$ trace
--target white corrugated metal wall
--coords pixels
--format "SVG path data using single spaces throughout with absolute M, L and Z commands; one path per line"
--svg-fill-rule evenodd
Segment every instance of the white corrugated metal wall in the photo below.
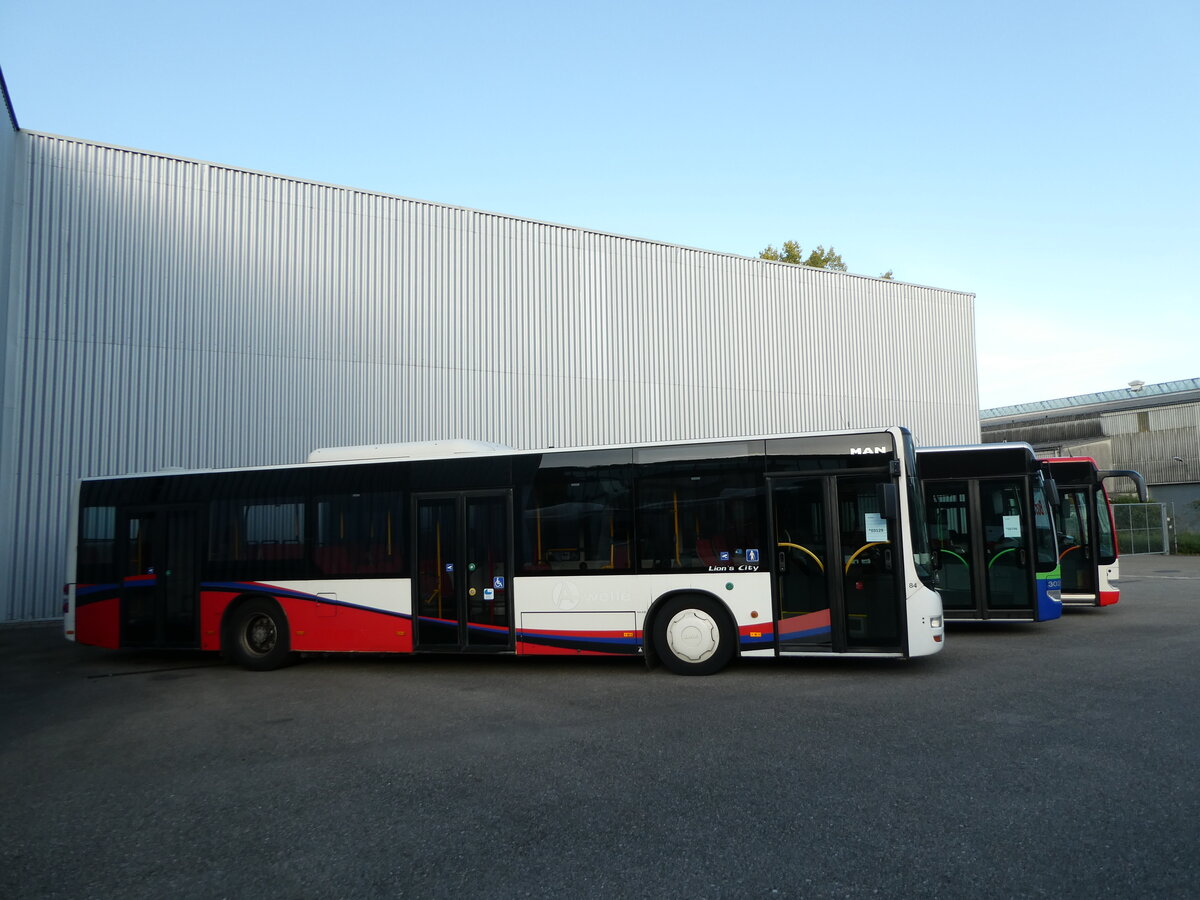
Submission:
M 0 73 L 0 208 L 0 621 L 16 617 L 11 580 L 12 564 L 17 535 L 13 513 L 20 474 L 15 464 L 18 444 L 17 412 L 21 370 L 21 358 L 18 319 L 20 304 L 15 290 L 16 276 L 13 265 L 14 237 L 13 225 L 20 209 L 14 201 L 19 169 L 17 162 L 23 142 L 10 106 L 2 73 Z M 36 615 L 44 615 L 47 603 L 38 605 Z
M 19 167 L 13 296 L 21 308 L 16 353 L 19 441 L 2 464 L 13 484 L 15 514 L 6 525 L 8 620 L 56 615 L 71 483 L 82 474 L 293 462 L 320 446 L 441 438 L 475 438 L 529 448 L 905 424 L 927 445 L 978 440 L 972 295 L 732 256 L 252 172 L 24 131 L 24 161 Z

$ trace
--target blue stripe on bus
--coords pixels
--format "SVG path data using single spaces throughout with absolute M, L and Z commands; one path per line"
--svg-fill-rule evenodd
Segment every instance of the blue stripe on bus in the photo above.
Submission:
M 831 633 L 831 626 L 821 626 L 821 627 L 782 634 L 780 634 L 780 640 L 785 642 L 800 638 L 804 638 Z
M 740 640 L 740 646 L 743 648 L 760 648 L 766 646 L 770 646 L 774 644 L 775 634 L 769 634 L 762 637 L 754 637 L 742 636 Z
M 556 644 L 564 642 L 583 644 L 606 644 L 624 646 L 640 646 L 642 640 L 636 637 L 626 638 L 620 638 L 608 636 L 599 636 L 550 634 L 543 632 L 536 633 L 516 631 L 517 640 L 532 643 L 552 643 Z
M 99 585 L 80 586 L 76 586 L 75 595 L 77 599 L 90 596 L 102 592 L 110 592 L 118 590 L 120 586 L 116 584 L 97 584 Z

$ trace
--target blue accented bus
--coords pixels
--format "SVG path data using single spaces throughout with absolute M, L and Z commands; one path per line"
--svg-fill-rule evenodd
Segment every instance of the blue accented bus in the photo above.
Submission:
M 947 621 L 976 620 L 1043 621 L 1061 617 L 1060 573 L 1052 506 L 1057 499 L 1052 482 L 1047 482 L 1033 448 L 1027 443 L 998 443 L 940 448 L 919 448 L 917 455 L 925 497 L 931 545 L 939 575 L 939 588 Z
M 934 588 L 911 434 L 899 427 L 871 431 L 528 452 L 448 442 L 318 451 L 301 465 L 85 479 L 80 485 L 65 620 L 67 638 L 109 648 L 193 648 L 222 652 L 248 669 L 272 669 L 303 653 L 486 653 L 632 656 L 690 675 L 715 672 L 737 657 L 840 656 L 916 657 L 934 653 L 943 645 L 942 609 Z
M 1059 500 L 1055 513 L 1062 578 L 1062 600 L 1066 606 L 1108 606 L 1119 602 L 1119 552 L 1113 515 L 1105 484 L 1107 479 L 1122 477 L 1132 480 L 1143 503 L 1147 501 L 1147 490 L 1142 474 L 1132 470 L 1100 470 L 1094 459 L 1083 457 L 1044 458 L 1043 464 L 1058 486 Z

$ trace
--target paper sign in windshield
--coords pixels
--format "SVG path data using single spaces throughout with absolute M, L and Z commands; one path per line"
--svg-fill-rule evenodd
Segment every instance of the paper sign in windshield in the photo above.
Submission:
M 880 515 L 876 513 L 865 513 L 865 520 L 866 538 L 867 542 L 888 541 L 887 521 Z

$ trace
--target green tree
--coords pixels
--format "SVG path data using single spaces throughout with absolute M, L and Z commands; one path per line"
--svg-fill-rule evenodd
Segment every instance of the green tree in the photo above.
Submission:
M 770 244 L 757 255 L 763 259 L 838 271 L 847 271 L 847 266 L 842 257 L 832 245 L 828 250 L 820 244 L 805 257 L 803 250 L 797 241 L 784 241 L 781 249 Z M 888 280 L 894 280 L 894 271 L 890 269 L 878 277 Z
M 773 245 L 769 245 L 759 253 L 759 258 L 775 261 L 797 264 L 804 264 L 801 247 L 797 241 L 785 241 L 781 250 L 776 249 Z
M 802 249 L 799 243 L 795 241 L 785 241 L 779 250 L 771 244 L 759 253 L 760 258 L 770 260 L 846 272 L 847 268 L 839 252 L 838 254 L 833 246 L 827 249 L 820 245 L 805 257 Z

